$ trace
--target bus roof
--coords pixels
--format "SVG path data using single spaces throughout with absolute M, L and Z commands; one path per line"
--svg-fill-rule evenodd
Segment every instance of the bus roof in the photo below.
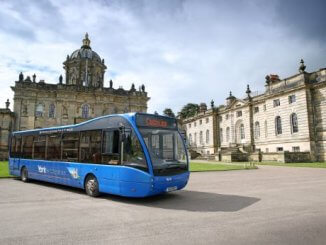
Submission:
M 136 125 L 135 119 L 136 115 L 143 117 L 159 118 L 164 120 L 164 119 L 171 122 L 172 119 L 175 123 L 175 128 L 176 126 L 176 119 L 169 117 L 159 115 L 144 113 L 132 112 L 134 113 L 116 114 L 112 114 L 99 117 L 95 118 L 76 124 L 53 127 L 45 128 L 32 129 L 30 130 L 16 131 L 12 133 L 13 135 L 28 134 L 41 134 L 66 132 L 78 130 L 80 127 L 80 130 L 90 130 L 95 128 L 89 127 L 88 126 L 95 124 L 99 121 L 103 121 L 103 119 L 113 118 L 111 117 L 123 119 L 129 122 L 130 123 L 135 123 Z M 141 125 L 139 126 L 143 126 L 145 125 Z

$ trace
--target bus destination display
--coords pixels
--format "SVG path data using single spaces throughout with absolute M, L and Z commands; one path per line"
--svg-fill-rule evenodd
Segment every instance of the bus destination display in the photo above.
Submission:
M 137 114 L 136 117 L 136 123 L 138 126 L 145 127 L 165 128 L 170 129 L 174 129 L 177 127 L 176 122 L 176 120 L 172 118 L 162 117 L 153 115 Z

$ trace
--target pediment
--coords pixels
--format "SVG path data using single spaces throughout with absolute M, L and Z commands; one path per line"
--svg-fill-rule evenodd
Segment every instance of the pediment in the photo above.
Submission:
M 228 107 L 228 109 L 235 109 L 239 107 L 241 107 L 247 104 L 247 102 L 243 100 L 239 99 L 235 99 Z

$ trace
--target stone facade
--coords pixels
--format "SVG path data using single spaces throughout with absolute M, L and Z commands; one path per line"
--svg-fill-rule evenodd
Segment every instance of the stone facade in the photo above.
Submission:
M 0 160 L 6 159 L 8 155 L 8 141 L 10 133 L 13 130 L 15 121 L 14 113 L 8 108 L 10 104 L 8 99 L 6 103 L 6 108 L 0 108 Z
M 96 52 L 91 49 L 88 34 L 86 34 L 81 47 L 68 56 L 63 63 L 65 71 L 65 79 L 60 75 L 57 84 L 46 83 L 44 80 L 36 81 L 36 75 L 25 77 L 21 72 L 14 86 L 11 87 L 14 92 L 14 112 L 8 112 L 6 117 L 0 115 L 0 124 L 8 125 L 9 122 L 13 121 L 11 125 L 15 125 L 9 130 L 23 130 L 80 123 L 93 118 L 109 114 L 133 112 L 146 112 L 149 98 L 143 84 L 136 90 L 135 85 L 132 83 L 130 89 L 126 90 L 122 88 L 114 88 L 112 79 L 109 82 L 109 87 L 104 87 L 104 76 L 106 68 L 105 62 Z M 3 149 L 7 149 L 8 145 L 8 135 L 3 132 L 0 136 L 0 140 Z M 10 121 L 8 118 L 10 114 Z
M 305 72 L 305 66 L 302 60 L 298 74 L 292 76 L 281 80 L 277 75 L 266 76 L 265 93 L 253 96 L 248 85 L 246 95 L 243 99 L 236 98 L 231 94 L 226 100 L 226 104 L 213 108 L 217 122 L 214 127 L 207 129 L 203 126 L 197 123 L 195 128 L 194 123 L 200 119 L 205 121 L 205 114 L 199 113 L 194 117 L 188 118 L 183 122 L 187 131 L 188 140 L 190 136 L 203 130 L 209 130 L 217 140 L 211 149 L 215 149 L 216 158 L 221 160 L 224 155 L 230 155 L 238 156 L 243 160 L 245 154 L 250 161 L 250 154 L 260 152 L 263 154 L 279 152 L 309 152 L 310 160 L 326 161 L 326 69 L 321 69 L 311 73 Z M 198 151 L 196 152 L 205 153 L 192 142 L 192 147 Z M 287 154 L 288 159 L 296 159 L 295 154 Z M 306 158 L 307 154 L 300 154 L 303 156 Z M 254 157 L 256 160 L 260 157 Z

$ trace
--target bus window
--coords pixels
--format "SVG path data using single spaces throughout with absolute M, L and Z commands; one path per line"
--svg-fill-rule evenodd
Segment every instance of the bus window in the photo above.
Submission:
M 11 150 L 10 155 L 11 157 L 15 157 L 16 149 L 15 150 L 16 144 L 16 137 L 12 136 L 11 141 Z
M 143 151 L 140 143 L 137 137 L 133 131 L 128 131 L 130 132 L 126 132 L 124 146 L 123 160 L 122 164 L 126 166 L 137 168 L 142 170 L 147 171 L 148 169 Z
M 101 163 L 101 133 L 103 133 L 99 130 L 95 130 L 93 131 L 89 131 L 81 132 L 80 149 L 80 162 L 91 163 Z
M 26 159 L 30 159 L 32 158 L 33 142 L 33 136 L 29 135 L 31 136 L 23 136 L 23 155 L 22 157 Z
M 104 131 L 103 134 L 102 159 L 103 158 L 102 162 L 108 164 L 119 164 L 119 147 L 120 137 L 119 130 L 110 130 L 108 131 Z
M 51 134 L 53 135 L 48 135 L 47 154 L 47 159 L 50 160 L 60 160 L 61 158 L 61 134 Z
M 75 132 L 71 133 L 63 133 L 62 138 L 62 160 L 70 161 L 74 162 L 78 161 L 78 157 L 79 141 L 79 133 Z
M 46 136 L 36 136 L 35 138 L 34 136 L 33 149 L 33 159 L 37 159 L 44 160 L 45 158 L 45 154 L 46 140 Z

